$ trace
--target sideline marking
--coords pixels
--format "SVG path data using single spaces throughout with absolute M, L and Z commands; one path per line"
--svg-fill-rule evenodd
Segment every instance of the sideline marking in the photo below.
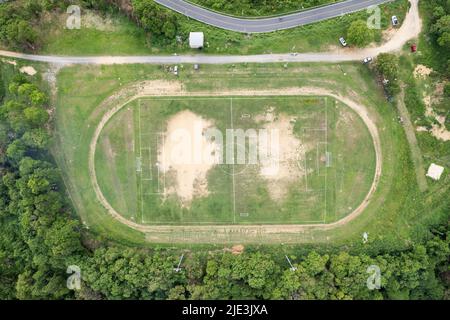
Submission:
M 233 198 L 233 223 L 236 223 L 236 193 L 235 188 L 236 190 L 235 183 L 235 166 L 234 161 L 233 159 L 232 170 L 232 178 Z M 231 127 L 233 134 L 233 141 L 234 139 L 234 131 L 233 112 L 233 99 L 231 96 L 230 101 L 230 107 Z M 232 144 L 233 148 L 233 156 L 234 154 L 234 143 Z
M 196 97 L 184 99 L 175 97 L 173 98 L 139 98 L 139 110 L 140 116 L 138 120 L 140 127 L 142 122 L 141 118 L 142 114 L 141 102 L 144 101 L 152 102 L 162 100 L 170 101 L 177 100 L 223 100 L 230 99 L 230 115 L 231 125 L 234 130 L 234 103 L 233 99 L 244 100 L 264 100 L 274 98 L 284 99 L 288 100 L 298 98 L 304 98 L 304 96 L 286 96 L 282 97 L 278 96 L 263 96 L 261 97 Z M 233 178 L 234 182 L 233 199 L 234 212 L 233 213 L 233 220 L 238 226 L 236 215 L 242 213 L 237 211 L 236 194 L 235 166 L 233 164 Z M 324 220 L 295 220 L 287 222 L 282 225 L 303 224 L 315 223 L 324 224 L 326 212 L 322 214 Z M 140 129 L 140 138 L 149 135 L 157 135 L 159 145 L 161 142 L 161 136 L 165 137 L 163 133 L 159 132 L 142 132 L 142 126 Z M 324 132 L 328 130 L 328 126 L 322 126 L 318 127 L 305 127 L 303 131 L 318 132 L 322 131 Z M 185 221 L 181 225 L 209 224 L 220 223 L 216 221 L 201 221 L 191 222 Z M 181 224 L 173 224 L 168 221 L 157 221 L 151 220 L 152 224 L 156 226 L 161 225 L 178 226 Z M 161 192 L 155 193 L 143 193 L 141 188 L 142 196 L 141 194 L 142 202 L 141 200 L 142 213 L 145 208 L 144 196 L 153 195 L 161 195 Z M 327 191 L 327 182 L 325 188 L 315 189 L 308 189 L 304 192 L 311 193 L 317 193 L 322 194 Z M 280 220 L 274 221 L 267 220 L 269 221 L 259 221 L 258 223 L 271 225 L 276 224 L 280 224 Z M 319 141 L 316 143 L 320 144 L 325 143 L 328 151 L 328 141 Z M 324 100 L 328 104 L 327 97 L 321 96 L 318 100 Z M 141 221 L 145 224 L 151 221 L 146 221 L 143 215 Z M 328 124 L 327 108 L 325 107 L 326 112 L 325 116 L 327 124 Z M 148 150 L 148 148 L 140 148 L 143 150 Z M 244 222 L 241 226 L 247 226 Z M 146 108 L 151 107 L 149 104 Z M 244 214 L 248 212 L 243 211 Z

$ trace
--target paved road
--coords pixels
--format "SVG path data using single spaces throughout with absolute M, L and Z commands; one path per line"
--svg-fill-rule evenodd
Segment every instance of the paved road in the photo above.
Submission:
M 304 11 L 277 17 L 254 19 L 237 18 L 211 11 L 182 0 L 155 0 L 155 2 L 184 15 L 204 23 L 220 28 L 245 33 L 260 33 L 292 28 L 336 17 L 353 12 L 359 11 L 371 6 L 393 1 L 394 0 L 348 0 L 341 2 Z

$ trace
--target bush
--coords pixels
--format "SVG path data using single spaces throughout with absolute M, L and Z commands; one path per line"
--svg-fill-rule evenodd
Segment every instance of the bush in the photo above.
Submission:
M 446 97 L 450 97 L 450 82 L 447 82 L 444 87 L 444 96 Z
M 368 28 L 367 24 L 365 21 L 361 20 L 357 20 L 353 22 L 352 22 L 347 32 L 347 38 L 350 44 L 353 44 L 359 47 L 362 47 L 368 44 L 373 41 L 374 35 L 372 30 Z

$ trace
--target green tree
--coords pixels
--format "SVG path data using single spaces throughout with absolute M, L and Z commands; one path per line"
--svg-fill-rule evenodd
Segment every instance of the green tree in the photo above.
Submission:
M 40 149 L 45 150 L 47 147 L 49 143 L 50 137 L 48 133 L 47 133 L 45 129 L 37 128 L 38 129 L 33 129 L 24 133 L 23 137 L 22 135 L 22 140 L 27 147 L 35 149 Z
M 366 22 L 362 20 L 357 20 L 353 22 L 352 22 L 349 27 L 347 31 L 347 38 L 349 43 L 355 45 L 359 47 L 362 47 L 368 44 L 373 41 L 373 30 L 369 29 Z
M 37 127 L 41 126 L 47 122 L 49 118 L 49 116 L 47 112 L 43 109 L 39 107 L 31 106 L 33 107 L 29 107 L 24 110 L 24 116 L 25 118 L 32 126 Z
M 16 163 L 18 163 L 25 155 L 27 150 L 26 146 L 22 141 L 18 140 L 17 140 L 13 142 L 7 147 L 6 154 L 10 160 Z
M 386 79 L 390 80 L 394 80 L 397 78 L 399 69 L 398 70 L 399 61 L 398 57 L 396 55 L 388 53 L 382 53 L 377 56 L 376 66 L 378 70 Z
M 450 49 L 450 15 L 445 15 L 438 19 L 436 23 L 432 26 L 432 31 L 438 36 L 437 41 L 439 45 L 445 48 Z

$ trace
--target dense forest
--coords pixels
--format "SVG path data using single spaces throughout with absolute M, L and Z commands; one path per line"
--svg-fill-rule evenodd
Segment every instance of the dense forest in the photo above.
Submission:
M 427 239 L 420 243 L 411 244 L 408 249 L 377 254 L 349 252 L 344 248 L 336 248 L 331 251 L 287 249 L 297 271 L 290 270 L 283 255 L 258 250 L 250 247 L 238 256 L 222 250 L 211 251 L 194 249 L 186 251 L 181 272 L 173 272 L 180 255 L 180 249 L 155 247 L 151 249 L 127 248 L 119 244 L 105 243 L 97 239 L 83 228 L 71 207 L 60 174 L 48 150 L 52 137 L 52 112 L 46 92 L 37 81 L 20 74 L 12 64 L 0 63 L 0 299 L 262 299 L 449 299 L 450 272 L 448 264 L 450 253 L 450 233 L 447 220 L 440 225 L 431 226 Z M 32 50 L 39 46 L 33 34 L 32 18 L 44 11 L 59 5 L 62 1 L 23 1 L 23 9 L 6 3 L 0 7 L 0 40 L 17 49 Z M 438 49 L 432 58 L 440 63 L 436 69 L 445 77 L 449 76 L 450 16 L 450 0 L 433 0 L 426 4 L 433 17 L 426 24 L 427 35 Z M 176 27 L 176 20 L 165 11 L 154 10 L 152 0 L 132 0 L 138 22 L 151 32 L 172 32 L 171 22 Z M 80 291 L 68 290 L 66 268 L 71 265 L 79 265 L 82 278 Z M 365 284 L 368 278 L 367 267 L 374 264 L 380 267 L 382 277 L 380 290 L 369 290 Z M 85 1 L 86 5 L 99 9 L 109 1 Z M 379 63 L 379 70 L 390 77 L 389 58 L 385 64 Z

